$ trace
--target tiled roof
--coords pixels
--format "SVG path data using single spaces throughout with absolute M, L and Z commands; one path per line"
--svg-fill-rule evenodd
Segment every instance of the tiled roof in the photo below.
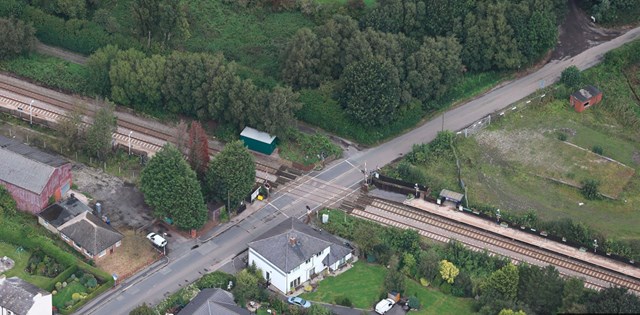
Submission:
M 17 277 L 13 277 L 7 279 L 0 275 L 0 308 L 5 308 L 17 314 L 25 314 L 30 310 L 34 303 L 33 298 L 39 294 L 43 296 L 49 295 L 50 293 L 39 288 Z
M 64 227 L 59 231 L 75 242 L 92 255 L 96 255 L 115 244 L 123 238 L 123 235 L 99 219 L 94 215 L 88 212 L 85 212 L 81 214 L 80 213 L 81 219 Z
M 204 289 L 181 310 L 177 315 L 250 315 L 251 313 L 247 310 L 242 308 L 235 304 L 233 296 L 230 292 L 217 288 Z
M 23 144 L 15 140 L 0 136 L 0 168 L 0 180 L 13 185 L 17 186 L 35 193 L 40 194 L 46 185 L 56 168 L 68 163 L 69 162 L 60 157 L 49 154 L 32 147 Z
M 343 245 L 335 236 L 325 232 L 318 231 L 294 218 L 289 218 L 250 242 L 248 246 L 281 270 L 287 273 L 299 266 L 304 262 L 328 247 L 331 247 L 328 259 L 329 265 L 345 257 L 351 250 Z

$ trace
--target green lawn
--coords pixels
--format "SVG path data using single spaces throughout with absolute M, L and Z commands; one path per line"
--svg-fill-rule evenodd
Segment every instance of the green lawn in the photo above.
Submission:
M 462 314 L 469 314 L 473 313 L 472 309 L 473 299 L 469 298 L 459 298 L 444 294 L 437 290 L 430 288 L 425 288 L 415 281 L 407 279 L 406 283 L 407 291 L 407 295 L 411 296 L 415 295 L 420 300 L 421 308 L 415 312 L 411 312 L 411 314 L 424 315 L 434 315 L 449 314 L 453 315 Z
M 375 264 L 370 264 L 358 261 L 351 269 L 336 277 L 332 277 L 321 281 L 316 291 L 311 293 L 306 293 L 300 296 L 311 301 L 319 301 L 329 303 L 335 303 L 336 297 L 348 297 L 356 308 L 371 309 L 379 299 L 382 290 L 386 270 L 383 266 Z M 472 314 L 472 299 L 459 298 L 444 294 L 434 289 L 422 287 L 418 283 L 406 278 L 407 288 L 407 296 L 413 295 L 417 296 L 421 303 L 422 307 L 416 314 Z
M 25 271 L 31 253 L 27 251 L 16 252 L 17 247 L 11 244 L 3 242 L 0 242 L 0 257 L 8 256 L 15 261 L 15 267 L 3 274 L 8 278 L 16 276 L 23 280 L 35 285 L 43 289 L 45 289 L 50 286 L 53 279 L 48 277 L 31 275 Z
M 69 284 L 64 288 L 60 290 L 57 294 L 53 296 L 53 305 L 59 309 L 63 309 L 65 302 L 71 300 L 73 293 L 77 293 L 86 292 L 86 288 L 78 281 L 74 281 Z
M 379 265 L 363 263 L 358 261 L 351 269 L 336 277 L 330 277 L 321 281 L 316 291 L 309 293 L 305 293 L 300 297 L 313 301 L 320 301 L 328 303 L 335 303 L 336 298 L 341 297 L 348 297 L 352 302 L 354 307 L 368 309 L 372 308 L 378 299 L 383 289 L 382 286 L 386 272 L 385 268 Z

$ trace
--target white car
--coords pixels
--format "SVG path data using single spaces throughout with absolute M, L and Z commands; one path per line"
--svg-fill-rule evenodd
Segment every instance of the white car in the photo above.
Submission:
M 388 298 L 382 300 L 376 304 L 375 308 L 375 312 L 379 314 L 384 314 L 392 308 L 395 303 L 396 302 L 392 299 Z
M 148 239 L 155 245 L 162 248 L 162 247 L 166 246 L 167 242 L 163 237 L 157 234 L 152 232 L 153 233 L 149 233 L 146 237 Z

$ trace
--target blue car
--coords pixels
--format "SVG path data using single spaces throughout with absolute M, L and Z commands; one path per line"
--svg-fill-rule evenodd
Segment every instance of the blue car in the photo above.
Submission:
M 308 308 L 312 305 L 311 304 L 310 302 L 299 297 L 289 297 L 287 301 L 291 304 L 303 307 L 304 308 Z

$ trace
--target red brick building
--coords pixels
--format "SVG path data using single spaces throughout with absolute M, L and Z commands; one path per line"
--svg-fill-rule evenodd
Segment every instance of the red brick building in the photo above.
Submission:
M 19 209 L 35 214 L 47 206 L 50 196 L 58 202 L 70 188 L 72 182 L 71 163 L 61 157 L 52 155 L 23 144 L 16 140 L 0 136 L 0 184 L 6 188 L 16 201 Z
M 598 103 L 602 100 L 602 92 L 594 86 L 589 85 L 585 87 L 574 93 L 570 97 L 570 103 L 574 108 L 576 112 L 582 112 L 587 108 Z

